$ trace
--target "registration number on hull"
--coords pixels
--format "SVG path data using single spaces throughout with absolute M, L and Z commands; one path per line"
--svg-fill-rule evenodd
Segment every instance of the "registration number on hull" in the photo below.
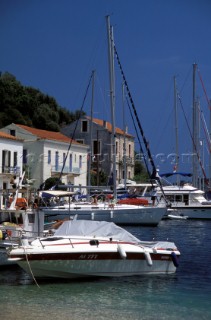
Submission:
M 97 259 L 98 255 L 96 254 L 83 254 L 79 256 L 79 259 L 86 260 L 93 260 Z

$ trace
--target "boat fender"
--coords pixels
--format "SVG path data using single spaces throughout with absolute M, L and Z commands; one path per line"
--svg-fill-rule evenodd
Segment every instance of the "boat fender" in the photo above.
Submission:
M 7 236 L 7 232 L 4 230 L 0 230 L 0 240 L 5 240 Z
M 171 252 L 171 256 L 173 263 L 175 267 L 179 267 L 179 263 L 178 258 L 175 252 Z
M 110 211 L 110 218 L 113 219 L 113 211 Z
M 122 259 L 126 259 L 127 257 L 127 255 L 122 245 L 120 244 L 118 244 L 117 247 L 117 249 Z
M 153 263 L 151 257 L 150 253 L 145 251 L 144 254 L 148 265 L 151 266 L 152 266 Z
M 94 212 L 91 212 L 91 220 L 94 220 L 94 216 L 95 216 Z
M 23 235 L 21 239 L 22 245 L 23 246 L 25 247 L 29 245 L 28 239 L 24 236 Z

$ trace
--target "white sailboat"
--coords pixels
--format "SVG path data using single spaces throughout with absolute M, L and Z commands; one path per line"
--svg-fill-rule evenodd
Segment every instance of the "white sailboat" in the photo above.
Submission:
M 71 219 L 77 217 L 78 220 L 85 220 L 104 221 L 113 222 L 120 225 L 149 225 L 156 226 L 161 220 L 166 213 L 166 205 L 164 202 L 160 202 L 157 206 L 130 205 L 124 204 L 117 204 L 115 200 L 117 198 L 116 181 L 116 162 L 115 139 L 115 109 L 114 74 L 114 47 L 113 32 L 110 23 L 110 19 L 108 15 L 106 18 L 107 22 L 108 44 L 109 73 L 110 85 L 110 101 L 111 107 L 112 129 L 112 152 L 113 156 L 112 160 L 113 186 L 114 203 L 106 202 L 94 204 L 79 202 L 69 203 L 61 206 L 47 207 L 41 209 L 49 221 L 66 218 Z

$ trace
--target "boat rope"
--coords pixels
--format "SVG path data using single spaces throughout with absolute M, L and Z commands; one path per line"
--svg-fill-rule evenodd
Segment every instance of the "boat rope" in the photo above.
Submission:
M 206 98 L 209 109 L 211 109 L 211 104 L 207 95 L 207 94 L 203 81 L 198 67 L 197 69 L 200 81 L 202 85 L 203 90 Z
M 28 255 L 25 249 L 25 246 L 23 246 L 24 251 L 26 258 L 27 263 L 31 274 L 34 281 L 38 288 L 40 288 L 40 287 L 36 279 L 35 278 L 35 277 L 31 268 L 31 266 L 28 259 Z
M 147 141 L 137 113 L 133 99 L 124 73 L 120 60 L 115 44 L 112 46 L 114 47 L 114 51 L 123 79 L 124 84 L 126 88 L 129 99 L 135 116 L 138 126 L 139 130 L 140 130 L 143 141 L 147 152 L 148 158 L 149 161 L 152 167 L 152 173 L 150 178 L 155 180 L 158 181 L 162 194 L 167 205 L 169 205 L 169 203 L 165 196 L 165 195 L 162 184 L 158 175 L 157 170 L 150 151 L 149 146 L 149 142 Z
M 137 127 L 135 123 L 135 122 L 132 112 L 127 96 L 126 98 L 127 104 L 129 109 L 132 120 L 135 130 L 139 144 L 141 153 L 143 154 L 144 161 L 147 171 L 147 172 L 150 177 L 150 173 L 148 165 L 146 159 L 144 155 L 144 153 L 141 142 L 138 132 Z
M 209 153 L 211 153 L 211 141 L 208 129 L 206 123 L 205 118 L 203 112 L 198 105 L 199 114 L 200 112 L 200 117 L 202 122 L 202 126 L 205 134 L 206 140 L 208 147 Z
M 137 113 L 133 99 L 129 89 L 127 81 L 121 64 L 118 53 L 117 52 L 116 46 L 114 44 L 114 50 L 117 60 L 123 79 L 127 92 L 132 108 L 138 125 L 140 131 L 142 136 L 145 147 L 147 151 L 148 157 L 153 169 L 153 173 L 155 176 L 156 172 L 156 168 L 149 148 L 149 143 L 146 139 L 144 132 L 139 119 Z
M 58 187 L 59 182 L 61 179 L 66 162 L 68 156 L 72 145 L 73 140 L 74 140 L 77 127 L 82 114 L 85 102 L 88 92 L 91 82 L 92 79 L 94 74 L 94 71 L 92 71 L 87 87 L 85 93 L 81 107 L 79 112 L 78 117 L 76 121 L 72 136 L 70 140 L 69 146 L 63 162 L 63 165 L 60 174 L 59 178 L 56 185 Z
M 206 173 L 203 166 L 200 156 L 197 149 L 196 144 L 193 138 L 193 137 L 188 121 L 187 117 L 185 113 L 181 98 L 179 94 L 178 93 L 178 98 L 184 115 L 185 119 L 188 129 L 193 145 L 196 153 L 197 157 L 198 160 L 203 174 L 205 179 L 205 182 L 208 186 L 209 182 L 209 181 L 206 175 Z

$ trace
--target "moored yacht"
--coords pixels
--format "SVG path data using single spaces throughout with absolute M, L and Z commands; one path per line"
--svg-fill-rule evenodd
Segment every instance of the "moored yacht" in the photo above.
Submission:
M 134 225 L 157 226 L 167 211 L 165 203 L 160 203 L 156 206 L 149 206 L 135 205 L 121 204 L 109 202 L 99 202 L 95 203 L 83 202 L 72 202 L 61 205 L 58 205 L 40 208 L 40 212 L 44 213 L 45 218 L 48 222 L 57 220 L 78 218 L 76 220 L 83 220 L 102 221 L 113 222 L 119 225 Z
M 189 184 L 185 184 L 181 186 L 173 185 L 163 186 L 163 190 L 166 198 L 169 202 L 171 204 L 171 208 L 168 208 L 168 213 L 174 211 L 174 214 L 187 217 L 189 219 L 211 219 L 211 202 L 206 200 L 204 196 L 204 191 L 196 188 Z M 157 195 L 159 197 L 163 194 L 158 186 L 156 189 Z
M 18 262 L 19 266 L 34 277 L 49 278 L 66 278 L 130 276 L 148 274 L 170 274 L 175 272 L 179 264 L 179 259 L 180 253 L 174 243 L 166 241 L 153 241 L 151 242 L 141 241 L 130 233 L 112 223 L 91 221 L 65 221 L 57 230 L 53 236 L 35 239 L 31 244 L 25 242 L 17 248 L 12 249 L 9 253 L 9 260 Z

